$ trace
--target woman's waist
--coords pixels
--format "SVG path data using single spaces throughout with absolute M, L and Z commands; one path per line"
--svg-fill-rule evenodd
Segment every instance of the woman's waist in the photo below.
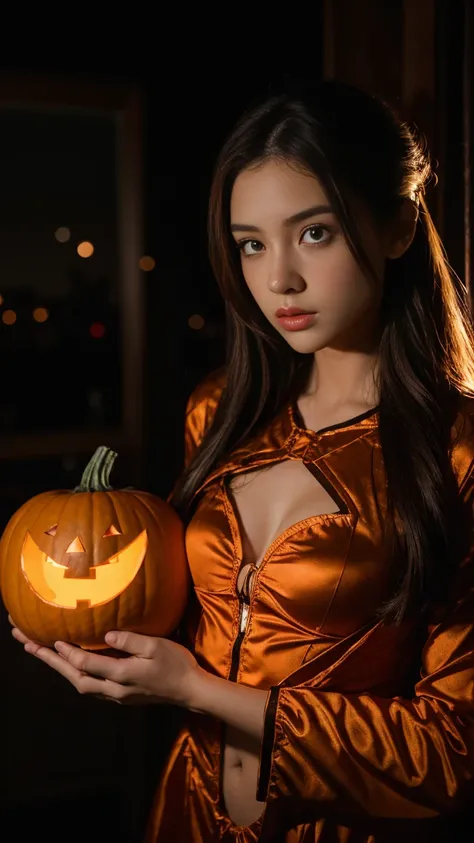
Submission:
M 375 693 L 380 696 L 411 695 L 414 683 L 419 679 L 420 651 L 416 625 L 409 624 L 398 627 L 385 627 L 379 623 L 367 626 L 346 636 L 337 636 L 314 633 L 309 636 L 308 631 L 288 624 L 279 628 L 275 622 L 269 626 L 254 618 L 245 631 L 239 632 L 235 625 L 213 625 L 203 614 L 191 647 L 201 667 L 219 677 L 264 690 L 269 690 L 275 686 L 290 687 L 302 685 L 345 693 Z
M 232 627 L 226 630 L 204 624 L 198 630 L 194 643 L 193 652 L 201 667 L 220 677 L 258 688 L 267 690 L 281 682 L 311 658 L 330 649 L 340 639 L 330 636 L 309 635 L 288 628 L 280 633 L 261 624 L 253 624 L 251 629 L 240 632 Z

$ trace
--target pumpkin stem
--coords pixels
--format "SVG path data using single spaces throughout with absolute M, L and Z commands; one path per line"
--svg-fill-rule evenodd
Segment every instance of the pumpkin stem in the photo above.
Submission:
M 113 465 L 117 456 L 117 453 L 105 446 L 99 446 L 83 472 L 80 484 L 74 490 L 74 492 L 84 492 L 107 491 L 114 489 L 110 484 L 110 476 Z

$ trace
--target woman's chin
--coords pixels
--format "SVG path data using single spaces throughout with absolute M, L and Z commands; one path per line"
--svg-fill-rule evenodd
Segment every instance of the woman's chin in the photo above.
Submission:
M 313 354 L 323 348 L 327 345 L 327 341 L 322 340 L 320 336 L 315 336 L 315 331 L 305 330 L 307 331 L 291 332 L 280 332 L 283 338 L 294 351 L 305 354 Z

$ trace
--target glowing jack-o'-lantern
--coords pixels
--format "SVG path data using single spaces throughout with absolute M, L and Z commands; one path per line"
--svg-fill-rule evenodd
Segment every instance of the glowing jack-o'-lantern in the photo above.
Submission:
M 114 489 L 110 484 L 110 473 L 117 454 L 105 447 L 99 447 L 85 470 L 80 484 L 76 489 L 45 492 L 26 502 L 11 518 L 0 541 L 0 589 L 3 601 L 15 624 L 31 639 L 51 646 L 56 640 L 65 640 L 88 649 L 105 648 L 104 636 L 110 629 L 126 629 L 150 635 L 167 636 L 177 628 L 186 605 L 190 579 L 186 557 L 182 522 L 169 504 L 152 494 L 132 489 Z

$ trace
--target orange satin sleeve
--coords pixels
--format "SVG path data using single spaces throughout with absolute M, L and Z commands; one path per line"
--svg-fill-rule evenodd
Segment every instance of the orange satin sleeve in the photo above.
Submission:
M 198 385 L 191 394 L 186 405 L 184 425 L 184 469 L 188 466 L 197 451 L 208 428 L 212 421 L 220 396 L 225 385 L 225 370 L 221 368 L 211 373 L 202 381 Z M 167 497 L 168 503 L 172 497 L 175 486 Z
M 184 425 L 184 468 L 188 466 L 200 444 L 213 418 L 220 396 L 225 385 L 225 370 L 221 368 L 209 374 L 194 390 L 187 401 Z M 187 607 L 179 625 L 170 638 L 178 643 L 192 649 L 196 629 L 201 608 L 196 600 L 192 583 L 190 583 L 189 599 Z M 168 495 L 167 499 L 168 503 L 172 498 L 175 486 Z
M 423 819 L 471 805 L 474 794 L 474 547 L 460 569 L 449 610 L 442 621 L 431 627 L 423 648 L 421 673 L 412 699 L 379 697 L 365 693 L 359 694 L 320 690 L 309 686 L 273 687 L 267 703 L 256 799 L 269 802 L 286 798 L 304 806 L 305 802 L 317 803 L 322 811 L 403 819 Z M 468 505 L 472 503 L 474 483 L 472 469 L 462 494 Z
M 189 464 L 200 444 L 206 432 L 212 421 L 221 394 L 225 384 L 225 374 L 224 369 L 219 369 L 207 376 L 196 388 L 191 395 L 187 403 L 185 416 L 184 437 L 184 458 L 185 468 Z

